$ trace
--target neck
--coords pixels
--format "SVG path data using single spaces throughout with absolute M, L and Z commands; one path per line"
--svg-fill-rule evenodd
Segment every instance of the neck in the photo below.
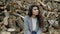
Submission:
M 32 15 L 32 18 L 36 18 L 36 16 L 34 15 Z

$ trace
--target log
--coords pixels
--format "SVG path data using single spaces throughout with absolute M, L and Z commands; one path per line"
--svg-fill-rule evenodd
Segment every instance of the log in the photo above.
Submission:
M 8 25 L 8 21 L 9 15 L 6 9 L 4 12 L 6 17 L 5 17 L 3 21 L 4 23 L 4 25 Z

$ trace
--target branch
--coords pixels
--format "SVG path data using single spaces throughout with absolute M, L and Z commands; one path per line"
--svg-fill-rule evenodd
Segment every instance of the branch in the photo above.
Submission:
M 20 15 L 21 14 L 14 13 L 15 15 L 19 15 L 18 16 L 23 18 L 24 20 L 24 16 Z
M 38 1 L 41 5 L 46 6 L 43 2 L 40 1 L 42 0 L 37 0 L 37 3 Z

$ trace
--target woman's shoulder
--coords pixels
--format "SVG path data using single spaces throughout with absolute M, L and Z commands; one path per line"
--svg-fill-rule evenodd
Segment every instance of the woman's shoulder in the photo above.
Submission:
M 29 17 L 30 16 L 25 16 L 24 19 L 28 19 Z

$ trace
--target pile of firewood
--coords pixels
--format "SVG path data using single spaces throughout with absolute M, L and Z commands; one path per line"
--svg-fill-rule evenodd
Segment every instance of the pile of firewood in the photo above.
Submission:
M 42 34 L 59 34 L 60 32 L 60 0 L 0 0 L 0 34 L 23 34 L 24 30 L 24 24 L 23 26 L 24 22 L 24 16 L 28 14 L 28 10 L 30 5 L 32 4 L 36 4 L 39 5 L 41 13 L 44 19 L 45 24 L 46 22 L 44 29 L 43 27 L 44 30 Z

